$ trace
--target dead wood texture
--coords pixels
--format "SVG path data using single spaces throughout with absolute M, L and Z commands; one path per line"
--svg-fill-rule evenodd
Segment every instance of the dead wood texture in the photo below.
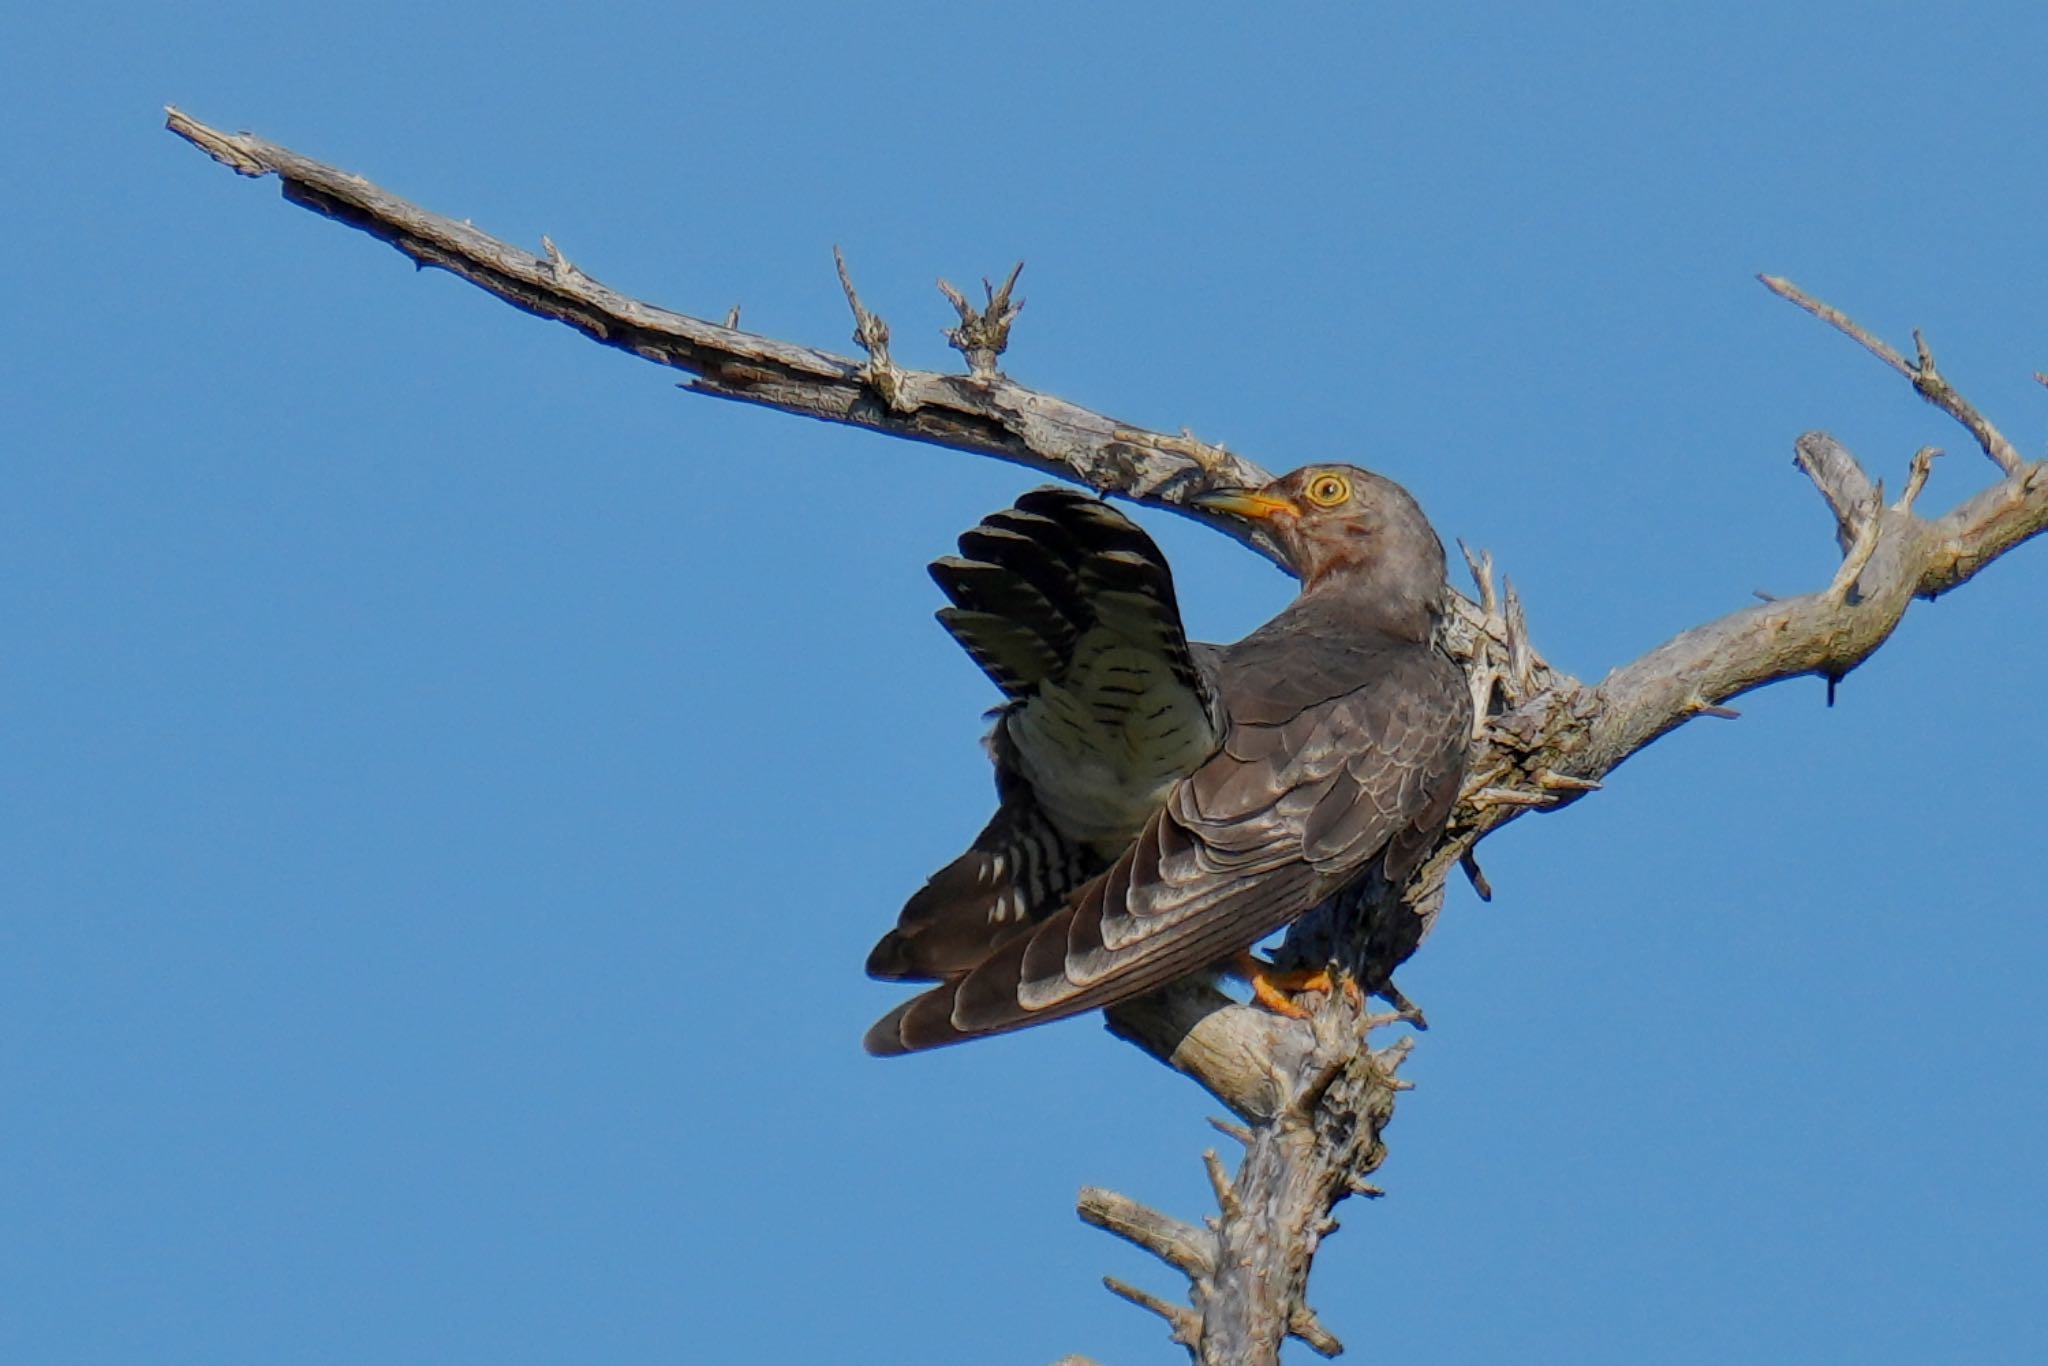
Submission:
M 1191 980 L 1108 1012 L 1109 1030 L 1202 1085 L 1238 1118 L 1215 1123 L 1244 1149 L 1234 1172 L 1212 1151 L 1204 1154 L 1219 1208 L 1198 1227 L 1096 1187 L 1081 1191 L 1080 1216 L 1154 1254 L 1188 1280 L 1188 1302 L 1171 1301 L 1112 1279 L 1108 1288 L 1161 1317 L 1192 1358 L 1208 1366 L 1272 1364 L 1290 1335 L 1328 1356 L 1343 1350 L 1305 1301 L 1310 1264 L 1346 1195 L 1369 1194 L 1413 1035 L 1380 1049 L 1367 1041 L 1376 1027 L 1421 1018 L 1402 1001 L 1388 974 L 1428 931 L 1454 867 L 1488 895 L 1472 850 L 1485 835 L 1523 814 L 1577 800 L 1633 753 L 1696 716 L 1734 717 L 1726 702 L 1761 685 L 1810 674 L 1838 681 L 1884 643 L 1914 598 L 1932 598 L 1960 586 L 1995 558 L 2048 527 L 2048 462 L 2030 462 L 1941 375 L 1918 333 L 1913 361 L 1781 278 L 1764 285 L 1857 341 L 1960 423 L 1995 466 L 1998 481 L 1946 512 L 1928 516 L 1915 507 L 1936 451 L 1918 451 L 1894 500 L 1835 439 L 1816 431 L 1797 437 L 1794 458 L 1832 510 L 1844 559 L 1830 583 L 1812 593 L 1755 604 L 1679 634 L 1591 686 L 1550 668 L 1531 645 L 1523 606 L 1486 557 L 1468 552 L 1477 598 L 1454 597 L 1445 642 L 1466 666 L 1478 707 L 1474 759 L 1464 795 L 1440 846 L 1409 883 L 1300 923 L 1283 954 L 1334 961 L 1403 1009 L 1375 1016 L 1339 991 L 1298 1022 L 1240 1005 L 1206 982 Z M 1151 432 L 1015 384 L 996 368 L 1023 301 L 1012 299 L 1018 271 L 986 289 L 982 308 L 941 280 L 959 322 L 947 335 L 968 363 L 966 375 L 905 369 L 890 358 L 888 325 L 861 300 L 843 258 L 837 263 L 862 360 L 741 331 L 737 310 L 717 324 L 622 296 L 577 268 L 546 238 L 539 256 L 402 200 L 360 178 L 248 134 L 224 134 L 171 109 L 168 128 L 243 176 L 279 175 L 286 199 L 388 242 L 420 264 L 444 268 L 525 311 L 566 323 L 597 341 L 691 374 L 690 390 L 1013 461 L 1112 494 L 1185 513 L 1271 554 L 1240 526 L 1189 507 L 1186 500 L 1214 486 L 1261 484 L 1268 476 L 1256 463 L 1188 436 Z

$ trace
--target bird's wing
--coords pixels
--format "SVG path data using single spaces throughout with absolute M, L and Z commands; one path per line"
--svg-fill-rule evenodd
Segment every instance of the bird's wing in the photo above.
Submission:
M 998 811 L 967 851 L 933 875 L 905 906 L 897 926 L 877 944 L 867 964 L 871 976 L 932 981 L 965 972 L 984 960 L 995 946 L 1048 914 L 1131 842 L 1177 780 L 1193 770 L 1220 744 L 1223 716 L 1208 676 L 1210 650 L 1189 645 L 1182 630 L 1169 567 L 1151 538 L 1111 506 L 1076 490 L 1048 487 L 1029 492 L 961 537 L 959 554 L 934 562 L 931 573 L 950 601 L 938 619 L 1006 695 L 989 740 L 999 793 Z
M 1232 722 L 1222 749 L 1175 787 L 1128 851 L 1031 932 L 1005 941 L 983 964 L 907 1002 L 871 1028 L 865 1045 L 878 1055 L 910 1052 L 1057 1019 L 1122 1000 L 1214 963 L 1284 925 L 1376 865 L 1391 877 L 1405 877 L 1433 843 L 1456 797 L 1471 731 L 1469 693 L 1455 664 L 1425 647 L 1298 640 L 1291 649 L 1259 651 L 1223 679 Z M 1364 680 L 1335 692 L 1332 683 L 1344 678 Z
M 1055 827 L 1016 768 L 1014 756 L 1006 754 L 1000 726 L 991 736 L 999 800 L 998 809 L 967 850 L 939 870 L 905 903 L 897 925 L 875 944 L 865 967 L 869 976 L 886 980 L 936 981 L 972 970 L 1004 939 L 1027 928 L 1108 863 L 1106 859 Z

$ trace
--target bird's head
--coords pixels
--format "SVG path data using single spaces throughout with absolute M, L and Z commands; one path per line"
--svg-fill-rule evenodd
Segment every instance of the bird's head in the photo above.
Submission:
M 1267 534 L 1306 591 L 1333 577 L 1364 576 L 1375 592 L 1392 599 L 1426 603 L 1431 613 L 1438 609 L 1445 588 L 1446 562 L 1441 542 L 1413 496 L 1391 480 L 1353 465 L 1325 464 L 1304 467 L 1256 489 L 1218 489 L 1193 498 L 1195 506 L 1251 520 Z

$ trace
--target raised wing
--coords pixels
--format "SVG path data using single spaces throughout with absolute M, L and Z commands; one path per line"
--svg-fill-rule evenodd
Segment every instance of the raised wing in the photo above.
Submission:
M 1048 486 L 1029 492 L 961 537 L 960 554 L 935 561 L 930 570 L 950 602 L 938 619 L 1006 695 L 988 741 L 997 776 L 999 809 L 967 851 L 932 876 L 869 956 L 868 972 L 883 979 L 934 980 L 968 972 L 998 946 L 1056 909 L 1128 846 L 1177 781 L 1213 754 L 1222 736 L 1222 715 L 1204 665 L 1213 648 L 1190 646 L 1182 630 L 1170 570 L 1151 538 L 1109 505 L 1077 491 Z
M 1429 647 L 1377 639 L 1310 638 L 1268 628 L 1228 651 L 1219 677 L 1231 724 L 1223 748 L 1176 786 L 1127 851 L 1028 934 L 1009 939 L 977 967 L 904 1004 L 870 1029 L 865 1046 L 878 1055 L 909 1052 L 1037 1024 L 1114 1003 L 1210 965 L 1278 929 L 1376 867 L 1395 880 L 1406 876 L 1433 843 L 1457 795 L 1470 732 L 1470 695 L 1455 664 Z

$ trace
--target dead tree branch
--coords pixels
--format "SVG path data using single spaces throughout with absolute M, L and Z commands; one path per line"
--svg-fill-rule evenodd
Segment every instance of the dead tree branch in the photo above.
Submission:
M 1756 687 L 1809 674 L 1837 682 L 1885 642 L 1913 601 L 1956 589 L 1997 557 L 2048 528 L 2048 464 L 2030 462 L 1942 376 L 1918 333 L 1914 361 L 1784 280 L 1764 276 L 1766 286 L 1859 342 L 1965 428 L 2001 471 L 2000 481 L 1934 518 L 1916 512 L 1936 451 L 1913 455 L 1901 496 L 1891 505 L 1852 455 L 1823 432 L 1798 437 L 1795 460 L 1827 502 L 1845 558 L 1829 584 L 1803 596 L 1771 599 L 1683 632 L 1591 687 L 1551 668 L 1533 646 L 1523 601 L 1486 556 L 1466 551 L 1478 597 L 1454 595 L 1444 644 L 1466 665 L 1477 705 L 1477 748 L 1464 795 L 1445 838 L 1408 885 L 1368 887 L 1300 921 L 1282 955 L 1334 963 L 1400 1011 L 1373 1017 L 1345 991 L 1333 991 L 1302 1021 L 1242 1006 L 1204 980 L 1189 980 L 1107 1012 L 1110 1031 L 1203 1085 L 1244 1123 L 1220 1125 L 1246 1145 L 1234 1175 L 1209 1155 L 1219 1212 L 1200 1229 L 1107 1190 L 1083 1189 L 1081 1217 L 1151 1252 L 1189 1281 L 1190 1303 L 1178 1304 L 1112 1279 L 1108 1288 L 1164 1318 L 1194 1359 L 1212 1366 L 1272 1363 L 1289 1335 L 1328 1355 L 1342 1349 L 1304 1299 L 1311 1260 L 1347 1194 L 1379 1194 L 1372 1184 L 1412 1035 L 1375 1050 L 1370 1032 L 1398 1020 L 1423 1024 L 1390 976 L 1429 931 L 1450 869 L 1461 866 L 1483 896 L 1490 894 L 1473 852 L 1485 835 L 1522 815 L 1578 801 L 1632 754 L 1695 716 L 1735 717 L 1726 702 Z M 737 309 L 721 325 L 632 300 L 591 279 L 544 238 L 540 257 L 406 202 L 361 179 L 250 135 L 228 135 L 170 111 L 169 128 L 242 175 L 278 174 L 287 199 L 390 243 L 417 262 L 446 269 L 523 310 L 570 325 L 599 342 L 694 375 L 688 389 L 1012 461 L 1111 493 L 1201 517 L 1185 500 L 1216 484 L 1260 484 L 1266 472 L 1218 446 L 1138 428 L 1017 385 L 995 368 L 1018 312 L 1015 269 L 979 311 L 942 280 L 959 322 L 946 336 L 970 365 L 966 376 L 902 368 L 888 355 L 888 326 L 861 301 L 843 257 L 836 258 L 863 362 L 739 330 Z M 1203 520 L 1243 539 L 1241 527 Z
M 1216 484 L 1257 484 L 1266 472 L 1218 449 L 1216 468 L 1204 468 L 1174 439 L 1010 383 L 993 369 L 1021 305 L 1010 302 L 1016 274 L 991 293 L 988 310 L 971 318 L 963 300 L 958 344 L 977 370 L 968 377 L 897 367 L 888 356 L 888 326 L 861 304 L 841 257 L 839 277 L 854 311 L 865 362 L 739 330 L 736 315 L 725 325 L 671 311 L 617 293 L 572 264 L 550 240 L 539 256 L 401 199 L 359 177 L 249 134 L 230 134 L 208 127 L 172 109 L 166 127 L 245 177 L 277 174 L 287 200 L 389 243 L 419 264 L 444 269 L 525 311 L 569 325 L 596 341 L 695 376 L 685 387 L 698 392 L 1004 459 L 1094 487 L 1177 509 L 1236 535 L 1226 519 L 1183 507 L 1184 500 Z
M 1916 361 L 1908 362 L 1899 352 L 1836 309 L 1804 293 L 1785 278 L 1765 275 L 1757 277 L 1767 288 L 1851 337 L 1907 380 L 1921 396 L 1962 424 L 2005 475 L 2015 473 L 2025 463 L 2007 438 L 1969 402 L 1949 385 L 1938 369 L 1930 347 L 1920 330 L 1915 330 Z

